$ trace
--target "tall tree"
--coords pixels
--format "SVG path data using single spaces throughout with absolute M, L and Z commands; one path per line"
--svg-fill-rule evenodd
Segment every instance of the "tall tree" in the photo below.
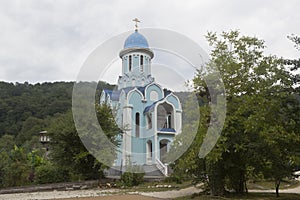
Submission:
M 209 76 L 210 72 L 219 71 L 221 75 L 226 89 L 227 109 L 227 114 L 225 123 L 221 137 L 215 147 L 205 159 L 204 162 L 205 167 L 201 166 L 206 172 L 208 176 L 208 184 L 213 195 L 223 195 L 225 191 L 225 187 L 234 190 L 239 193 L 243 193 L 247 191 L 246 184 L 247 178 L 252 174 L 260 172 L 270 176 L 270 171 L 279 172 L 271 174 L 278 184 L 282 178 L 290 173 L 290 165 L 295 151 L 293 149 L 299 140 L 299 135 L 296 128 L 295 122 L 299 116 L 295 116 L 291 111 L 291 107 L 295 109 L 295 104 L 289 103 L 289 100 L 293 101 L 293 76 L 285 69 L 282 60 L 274 56 L 268 56 L 264 55 L 265 46 L 263 41 L 253 37 L 243 36 L 237 31 L 231 31 L 229 32 L 223 32 L 220 37 L 215 33 L 208 33 L 207 40 L 212 47 L 211 58 L 207 71 L 198 73 L 194 79 L 194 83 L 196 92 L 210 100 L 206 83 L 202 80 L 204 76 Z M 205 121 L 201 121 L 200 126 L 205 127 L 209 126 L 208 122 L 214 123 L 212 119 Z M 205 128 L 199 128 L 199 135 L 205 135 Z M 209 110 L 206 111 L 206 118 L 210 116 Z
M 92 179 L 99 178 L 103 175 L 102 172 L 105 166 L 104 166 L 86 149 L 81 140 L 75 127 L 73 117 L 71 112 L 61 115 L 57 116 L 53 121 L 49 130 L 51 139 L 51 151 L 50 156 L 52 161 L 62 168 L 67 170 L 71 175 L 77 174 L 79 178 L 86 179 Z M 119 132 L 119 128 L 113 120 L 112 112 L 109 106 L 105 105 L 96 105 L 96 110 L 100 124 L 107 136 L 111 141 L 116 143 L 116 136 Z

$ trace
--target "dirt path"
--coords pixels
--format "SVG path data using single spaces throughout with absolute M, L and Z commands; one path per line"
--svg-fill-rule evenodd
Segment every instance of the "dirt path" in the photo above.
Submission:
M 61 199 L 62 200 L 160 200 L 159 198 L 149 197 L 142 196 L 140 195 L 114 195 L 112 196 L 96 197 L 79 198 L 75 198 Z
M 44 200 L 55 199 L 66 200 L 64 199 L 73 200 L 96 200 L 101 199 L 106 200 L 104 199 L 121 200 L 147 200 L 168 199 L 172 199 L 178 197 L 190 195 L 196 192 L 201 192 L 198 188 L 190 187 L 185 189 L 168 191 L 156 192 L 134 192 L 127 194 L 121 195 L 122 191 L 117 189 L 103 190 L 96 189 L 90 190 L 61 191 L 37 192 L 28 193 L 4 194 L 0 195 L 0 200 L 20 200 L 18 199 L 27 200 Z
M 300 194 L 300 186 L 297 186 L 299 187 L 288 189 L 279 189 L 279 193 L 289 193 Z M 273 190 L 249 190 L 249 192 L 260 193 L 275 193 L 275 189 Z
M 102 190 L 98 189 L 86 190 L 64 191 L 35 192 L 29 193 L 7 194 L 0 194 L 0 200 L 21 200 L 19 199 L 26 200 L 47 200 L 51 199 L 52 200 L 56 199 L 65 200 L 148 200 L 169 199 L 173 199 L 177 197 L 192 195 L 193 193 L 197 193 L 201 191 L 201 189 L 193 187 L 190 187 L 179 190 L 175 190 L 156 192 L 134 192 L 127 194 L 121 194 L 125 191 L 117 189 Z M 300 194 L 300 186 L 290 189 L 280 190 L 280 193 L 293 193 Z M 276 190 L 251 190 L 248 192 L 255 192 L 274 193 Z
M 106 190 L 93 189 L 89 189 L 91 190 L 84 190 L 64 191 L 57 191 L 37 192 L 25 193 L 5 194 L 1 194 L 0 196 L 0 200 L 21 200 L 19 199 L 26 200 L 41 200 L 56 199 L 73 198 L 77 198 L 77 200 L 78 200 L 79 197 L 94 197 L 105 196 L 117 193 L 121 190 L 114 189 Z
M 192 194 L 201 192 L 201 189 L 194 187 L 190 187 L 186 188 L 178 190 L 165 191 L 159 192 L 141 192 L 140 194 L 144 196 L 154 197 L 158 198 L 167 199 L 171 199 L 179 197 L 192 195 Z

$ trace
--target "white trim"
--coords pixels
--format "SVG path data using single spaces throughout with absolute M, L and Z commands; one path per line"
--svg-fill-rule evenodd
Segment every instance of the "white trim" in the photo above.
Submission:
M 143 94 L 135 87 L 135 88 L 129 91 L 127 95 L 128 103 L 129 103 L 131 97 L 134 92 L 136 92 L 141 95 L 141 99 L 142 101 L 146 100 Z
M 172 96 L 176 98 L 178 102 L 179 108 L 175 110 L 178 110 L 182 112 L 182 106 L 180 101 L 178 97 L 171 91 L 172 92 L 165 97 L 165 98 L 169 98 L 167 97 Z

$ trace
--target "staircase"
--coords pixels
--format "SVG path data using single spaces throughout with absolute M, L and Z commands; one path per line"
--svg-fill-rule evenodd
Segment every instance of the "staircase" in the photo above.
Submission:
M 151 176 L 164 177 L 164 175 L 155 164 L 151 165 L 143 165 L 144 173 L 145 171 L 145 176 Z
M 162 172 L 165 172 L 161 169 L 163 168 L 159 169 L 158 164 L 154 164 L 150 165 L 142 165 L 143 170 L 145 173 L 144 179 L 147 180 L 161 180 L 165 178 L 167 176 Z M 105 174 L 107 178 L 119 179 L 122 173 L 121 171 L 118 171 L 122 168 L 115 166 L 114 167 L 107 170 L 105 170 Z

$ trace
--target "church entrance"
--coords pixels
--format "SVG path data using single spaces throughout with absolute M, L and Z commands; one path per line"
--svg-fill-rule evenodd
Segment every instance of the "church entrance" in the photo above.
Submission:
M 152 141 L 150 140 L 147 141 L 147 147 L 146 145 L 147 152 L 146 150 L 147 154 L 146 160 L 147 164 L 152 164 L 152 160 L 153 156 L 152 157 L 153 154 Z
M 161 140 L 159 144 L 160 148 L 160 159 L 162 163 L 165 163 L 166 161 L 166 155 L 168 151 L 168 145 L 170 141 L 166 139 L 162 139 L 164 140 Z

